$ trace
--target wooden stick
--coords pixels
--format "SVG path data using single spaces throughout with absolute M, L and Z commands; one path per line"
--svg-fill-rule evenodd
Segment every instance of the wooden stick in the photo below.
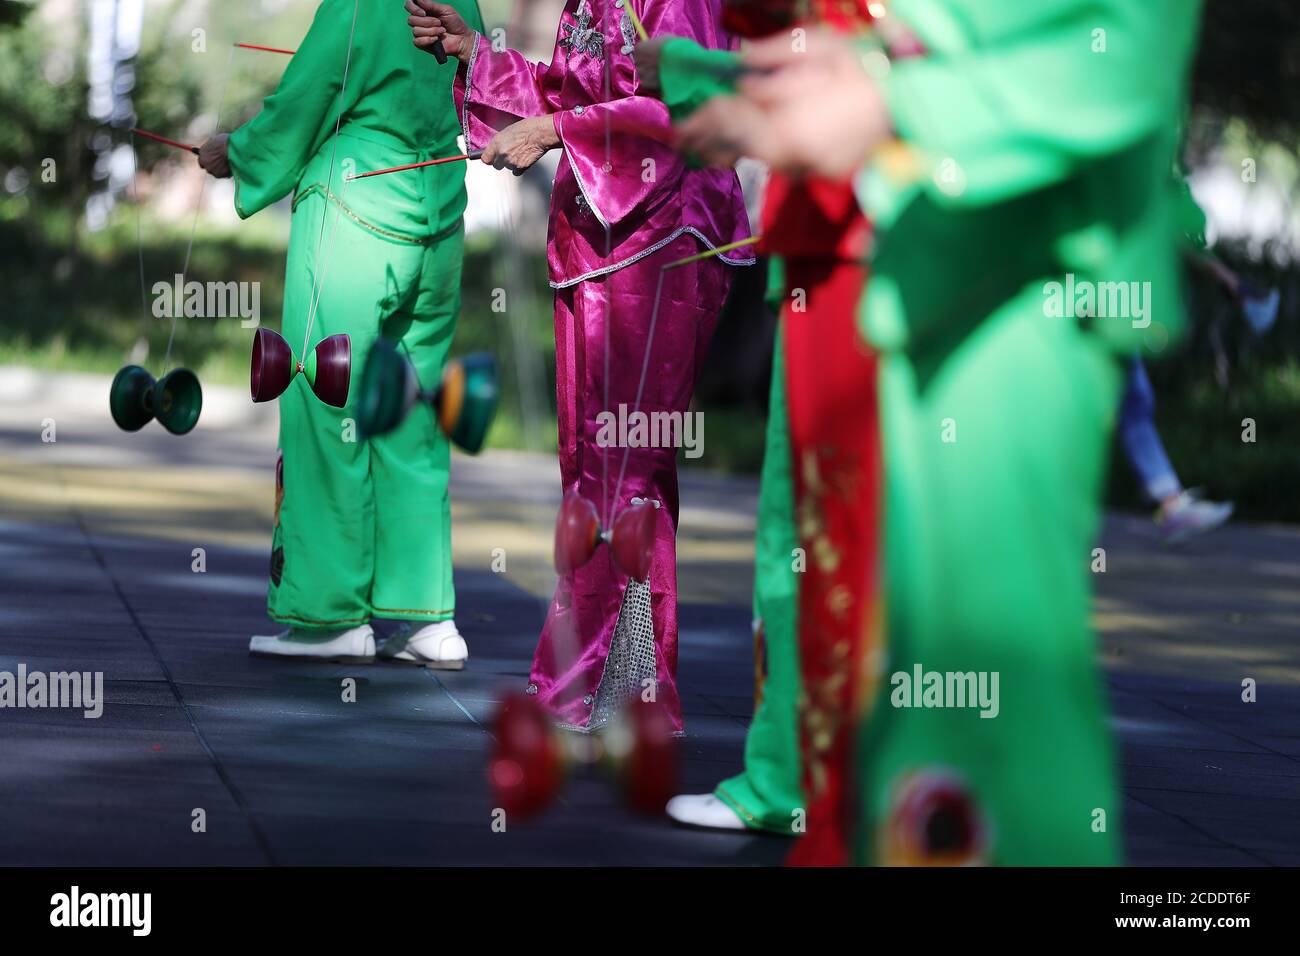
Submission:
M 761 235 L 756 235 L 671 262 L 661 268 L 665 271 L 692 263 L 761 241 Z
M 132 128 L 131 132 L 173 147 L 191 152 L 195 155 L 199 155 L 199 147 L 180 142 L 137 128 Z
M 297 51 L 241 42 L 234 43 L 235 47 L 287 55 L 294 55 Z
M 431 166 L 461 161 L 478 160 L 482 155 L 482 150 L 473 150 L 466 154 L 442 158 L 360 173 L 348 176 L 347 181 Z

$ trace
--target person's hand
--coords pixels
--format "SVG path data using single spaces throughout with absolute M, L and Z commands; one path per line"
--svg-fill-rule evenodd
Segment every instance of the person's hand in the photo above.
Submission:
M 476 41 L 476 31 L 470 28 L 461 15 L 450 5 L 432 0 L 405 0 L 405 7 L 408 13 L 408 23 L 412 29 L 414 46 L 430 53 L 435 42 L 441 38 L 446 54 L 458 58 L 463 64 L 468 62 Z
M 198 156 L 198 163 L 203 169 L 216 178 L 228 178 L 233 175 L 228 156 L 228 134 L 221 133 L 214 136 L 206 141 L 200 148 Z
M 788 99 L 812 95 L 820 91 L 816 87 L 848 72 L 860 70 L 856 48 L 838 32 L 824 27 L 813 27 L 802 33 L 797 45 L 789 35 L 782 34 L 749 43 L 741 54 L 741 60 L 748 73 L 749 86 L 753 92 L 768 92 L 771 98 Z
M 680 152 L 698 157 L 705 164 L 717 167 L 732 167 L 741 156 L 752 155 L 760 139 L 763 125 L 767 120 L 762 110 L 750 101 L 735 96 L 718 96 L 711 99 L 675 128 L 675 148 Z
M 892 123 L 885 101 L 874 81 L 867 75 L 853 45 L 828 29 L 809 30 L 805 45 L 796 49 L 785 35 L 754 44 L 743 57 L 749 72 L 739 83 L 740 96 L 763 112 L 764 121 L 746 143 L 745 153 L 768 164 L 773 169 L 795 175 L 815 174 L 837 179 L 850 175 L 891 135 Z
M 560 145 L 560 140 L 551 115 L 523 118 L 498 132 L 483 150 L 482 161 L 499 169 L 509 169 L 519 176 L 536 163 L 547 151 Z
M 636 44 L 632 53 L 640 87 L 643 91 L 651 95 L 657 95 L 661 90 L 659 64 L 663 47 L 671 37 L 659 36 Z

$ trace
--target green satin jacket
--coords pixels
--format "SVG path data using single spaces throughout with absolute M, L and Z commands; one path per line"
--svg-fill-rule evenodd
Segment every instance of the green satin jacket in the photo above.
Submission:
M 428 243 L 458 227 L 466 205 L 465 164 L 455 163 L 347 182 L 345 175 L 456 154 L 462 127 L 453 103 L 452 86 L 458 63 L 453 57 L 445 65 L 413 45 L 405 11 L 392 0 L 323 0 L 308 32 L 260 114 L 230 135 L 229 156 L 236 183 L 236 210 L 245 219 L 293 191 L 295 207 L 307 195 L 328 190 L 333 201 L 358 223 L 394 241 Z M 476 0 L 449 0 L 476 31 L 484 28 Z M 332 142 L 336 121 L 340 128 L 337 146 Z

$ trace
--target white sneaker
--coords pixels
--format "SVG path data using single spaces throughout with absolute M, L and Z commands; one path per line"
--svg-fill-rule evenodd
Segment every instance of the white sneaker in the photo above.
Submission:
M 351 629 L 326 631 L 313 631 L 290 629 L 275 635 L 251 637 L 249 647 L 250 655 L 259 657 L 292 658 L 349 663 L 373 663 L 375 655 L 374 631 L 368 623 Z
M 416 631 L 410 622 L 403 622 L 379 648 L 378 654 L 381 659 L 421 665 L 431 669 L 462 670 L 468 657 L 467 644 L 459 633 L 454 621 L 448 620 L 425 625 Z
M 1231 502 L 1223 503 L 1200 500 L 1193 491 L 1183 491 L 1172 505 L 1163 509 L 1157 517 L 1157 525 L 1165 541 L 1170 544 L 1180 543 L 1195 535 L 1207 533 L 1223 525 L 1232 515 L 1234 508 Z
M 733 831 L 746 831 L 747 827 L 739 815 L 726 804 L 711 794 L 680 795 L 673 797 L 667 804 L 665 810 L 667 814 L 674 822 L 691 827 Z

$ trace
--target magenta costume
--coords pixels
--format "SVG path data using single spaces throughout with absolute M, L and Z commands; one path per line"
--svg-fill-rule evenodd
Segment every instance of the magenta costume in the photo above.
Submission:
M 600 412 L 685 413 L 731 280 L 729 267 L 754 263 L 746 248 L 662 273 L 666 263 L 749 236 L 740 184 L 732 171 L 689 169 L 664 141 L 672 123 L 663 102 L 640 95 L 632 55 L 638 37 L 621 0 L 567 0 L 550 65 L 531 62 L 513 50 L 497 52 L 482 34 L 454 89 L 469 147 L 482 148 L 496 132 L 520 118 L 552 113 L 564 149 L 552 190 L 548 246 L 550 282 L 554 290 L 559 444 L 563 491 L 576 490 L 594 502 L 605 526 L 635 499 L 650 499 L 657 508 L 656 547 L 648 583 L 632 582 L 612 564 L 608 547 L 600 547 L 591 562 L 560 578 L 535 655 L 528 688 L 569 729 L 594 730 L 604 725 L 630 695 L 652 690 L 681 730 L 681 707 L 675 681 L 678 637 L 675 538 L 679 506 L 675 448 L 599 446 Z M 681 35 L 713 49 L 733 45 L 719 26 L 719 0 L 633 0 L 649 36 Z M 662 274 L 657 317 L 653 306 Z

